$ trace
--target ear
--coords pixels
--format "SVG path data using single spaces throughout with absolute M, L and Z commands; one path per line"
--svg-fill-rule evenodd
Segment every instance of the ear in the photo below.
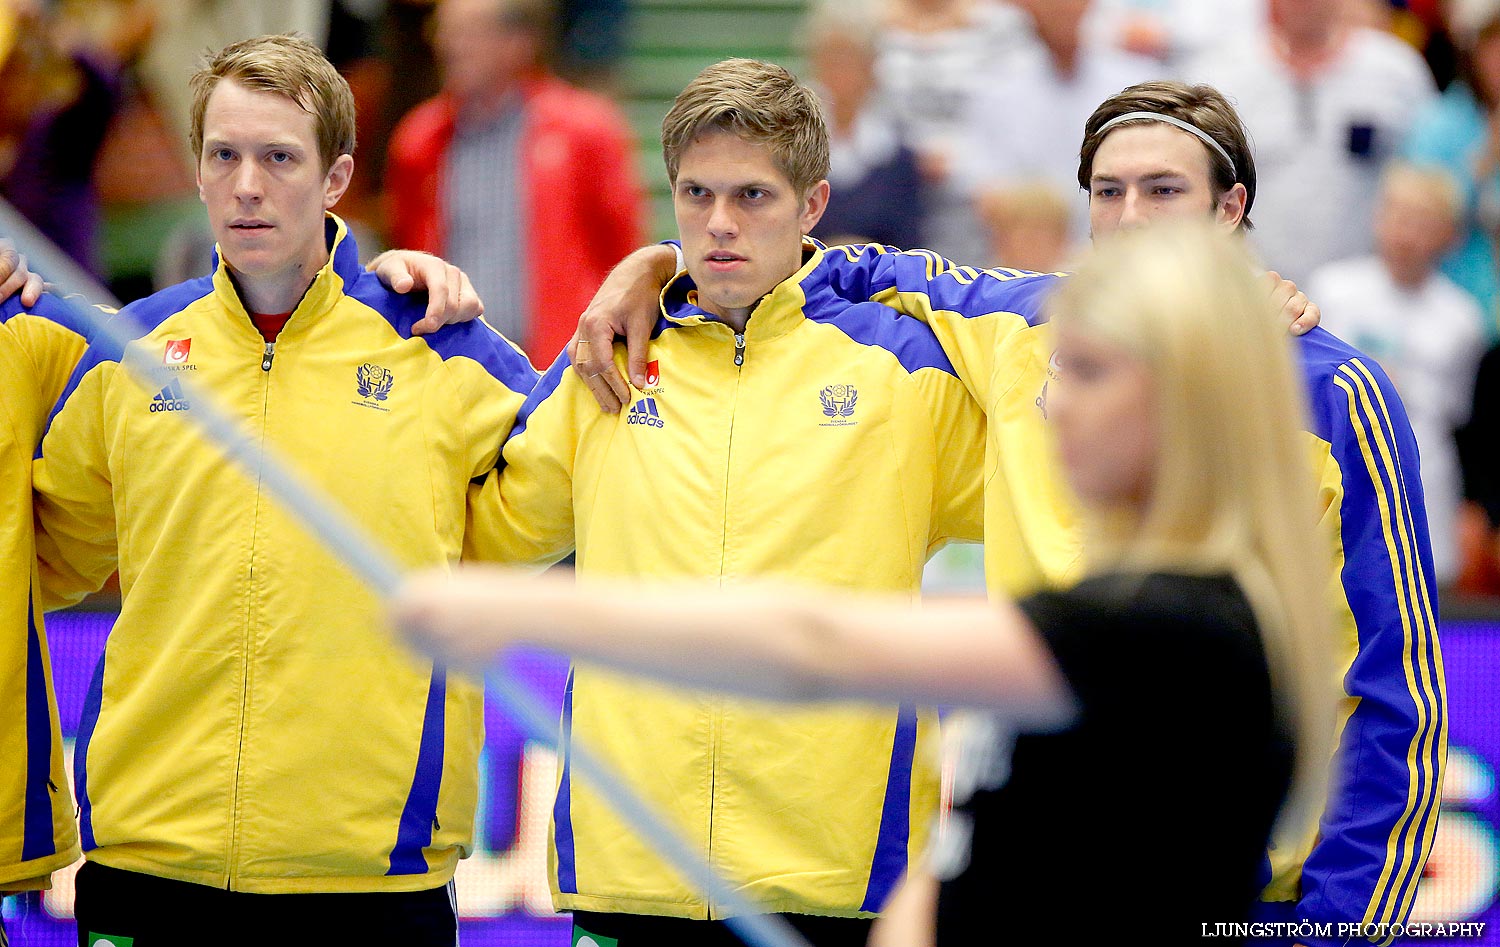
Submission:
M 801 218 L 801 231 L 803 235 L 809 234 L 821 218 L 826 210 L 830 194 L 830 183 L 825 179 L 818 182 L 809 189 L 804 198 L 804 208 Z
M 348 154 L 342 154 L 336 158 L 325 177 L 324 209 L 328 210 L 334 207 L 347 189 L 352 179 L 354 164 L 352 156 Z
M 1215 220 L 1227 231 L 1231 232 L 1238 229 L 1245 215 L 1248 193 L 1244 185 L 1238 182 L 1218 198 L 1215 209 Z
M 195 164 L 195 183 L 198 191 L 198 195 L 201 203 L 207 204 L 207 199 L 205 194 L 202 173 L 202 159 L 200 154 Z

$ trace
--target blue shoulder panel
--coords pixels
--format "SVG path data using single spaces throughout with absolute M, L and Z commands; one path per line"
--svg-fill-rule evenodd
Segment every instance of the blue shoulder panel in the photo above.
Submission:
M 412 336 L 412 326 L 423 318 L 427 302 L 426 293 L 398 293 L 385 286 L 375 274 L 360 269 L 346 275 L 345 293 L 382 316 L 403 339 L 420 338 L 443 359 L 460 356 L 476 361 L 493 377 L 512 391 L 523 393 L 531 391 L 537 379 L 537 373 L 524 354 L 482 319 L 447 325 L 426 336 Z M 353 242 L 345 239 L 336 250 L 341 252 Z
M 34 307 L 23 306 L 17 294 L 0 303 L 0 324 L 6 323 L 13 317 L 24 314 L 48 320 L 55 323 L 87 340 L 92 340 L 94 324 L 78 312 L 78 307 L 88 305 L 80 299 L 59 297 L 45 292 Z

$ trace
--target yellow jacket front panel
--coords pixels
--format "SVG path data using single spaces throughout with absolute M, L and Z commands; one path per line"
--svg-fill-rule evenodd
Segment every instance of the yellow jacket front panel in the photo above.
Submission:
M 504 471 L 480 489 L 494 501 L 472 505 L 486 520 L 470 531 L 477 557 L 546 562 L 577 542 L 579 576 L 710 577 L 726 583 L 769 575 L 827 586 L 917 593 L 928 556 L 947 539 L 978 540 L 982 529 L 982 417 L 929 330 L 878 305 L 849 306 L 831 296 L 820 249 L 809 244 L 807 263 L 759 304 L 741 337 L 696 306 L 685 276 L 669 287 L 649 356 L 648 386 L 618 415 L 603 415 L 564 359 L 553 365 L 529 400 L 504 454 Z M 923 841 L 938 800 L 933 714 L 910 707 L 767 705 L 658 686 L 581 664 L 572 670 L 563 711 L 564 752 L 553 824 L 553 883 L 557 908 L 703 918 L 723 916 L 722 905 L 710 904 L 615 816 L 608 802 L 574 778 L 566 746 L 575 738 L 603 756 L 723 874 L 767 910 L 850 916 L 874 913 Z
M 408 568 L 456 562 L 463 547 L 468 481 L 490 470 L 534 375 L 523 356 L 480 321 L 421 338 L 409 334 L 426 301 L 393 295 L 360 268 L 354 244 L 336 218 L 328 218 L 331 257 L 271 347 L 253 328 L 225 269 L 154 295 L 119 314 L 137 338 L 126 351 L 170 372 L 146 385 L 122 369 L 121 352 L 97 343 L 80 364 L 45 436 L 35 470 L 42 578 L 50 607 L 70 602 L 99 585 L 118 561 L 124 601 L 87 695 L 76 753 L 75 776 L 86 857 L 112 867 L 254 893 L 419 890 L 443 885 L 471 846 L 483 721 L 481 688 L 411 655 L 389 638 L 379 597 L 314 538 L 246 471 L 184 421 L 206 396 L 359 524 L 382 550 Z
M 35 308 L 23 307 L 13 298 L 0 304 L 0 512 L 0 676 L 0 892 L 42 887 L 50 873 L 73 862 L 79 853 L 71 796 L 66 788 L 60 731 L 41 608 L 36 598 L 37 578 L 31 498 L 31 461 L 52 405 L 61 394 L 86 345 L 87 331 L 60 301 L 45 295 Z

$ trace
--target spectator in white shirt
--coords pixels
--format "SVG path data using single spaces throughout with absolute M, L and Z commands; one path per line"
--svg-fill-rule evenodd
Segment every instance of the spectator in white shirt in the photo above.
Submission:
M 1109 46 L 1087 42 L 1083 27 L 1092 0 L 1014 0 L 1015 6 L 1028 14 L 1036 40 L 995 70 L 994 77 L 974 99 L 966 142 L 956 174 L 959 182 L 977 195 L 1000 194 L 1046 184 L 1068 200 L 1072 222 L 1069 241 L 1083 241 L 1088 235 L 1088 199 L 1076 184 L 1078 132 L 1099 102 L 1136 83 L 1161 76 L 1165 69 L 1156 61 Z
M 1453 432 L 1469 418 L 1477 363 L 1486 348 L 1482 314 L 1475 299 L 1438 270 L 1439 262 L 1456 238 L 1463 205 L 1459 187 L 1445 171 L 1396 163 L 1391 164 L 1381 181 L 1374 223 L 1376 253 L 1327 265 L 1314 272 L 1306 290 L 1322 306 L 1323 326 L 1377 360 L 1393 380 L 1405 403 L 1420 450 L 1422 487 L 1425 494 L 1436 576 L 1440 586 L 1448 586 L 1458 577 L 1459 561 L 1456 524 L 1463 488 Z
M 1372 251 L 1371 220 L 1381 167 L 1405 137 L 1418 111 L 1435 96 L 1435 85 L 1425 62 L 1414 49 L 1390 34 L 1350 24 L 1344 0 L 1269 0 L 1269 31 L 1247 43 L 1243 38 L 1197 59 L 1185 69 L 1189 79 L 1214 85 L 1235 101 L 1253 139 L 1263 198 L 1256 206 L 1257 229 L 1253 238 L 1268 266 L 1295 280 L 1304 280 L 1318 265 Z

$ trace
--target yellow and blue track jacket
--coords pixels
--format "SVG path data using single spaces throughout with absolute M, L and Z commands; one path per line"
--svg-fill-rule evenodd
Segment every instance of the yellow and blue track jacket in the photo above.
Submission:
M 1311 851 L 1273 853 L 1267 864 L 1266 911 L 1320 921 L 1401 922 L 1407 917 L 1435 832 L 1447 742 L 1446 692 L 1434 607 L 1431 558 L 1414 435 L 1396 390 L 1378 364 L 1324 330 L 1315 330 L 1298 341 L 1310 408 L 1310 439 L 1320 480 L 1320 501 L 1326 533 L 1336 541 L 1339 652 L 1345 666 L 1338 784 L 1332 791 Z M 928 252 L 865 246 L 830 250 L 830 283 L 846 300 L 877 300 L 929 323 L 965 381 L 986 408 L 989 424 L 986 566 L 991 588 L 1017 595 L 1038 581 L 1065 580 L 1075 571 L 1077 542 L 1059 467 L 1045 446 L 1047 390 L 1058 373 L 1039 302 L 1058 277 L 955 266 Z
M 708 577 L 727 583 L 773 575 L 826 586 L 917 593 L 925 561 L 947 539 L 974 541 L 982 536 L 980 465 L 983 417 L 929 330 L 876 304 L 844 304 L 829 289 L 823 249 L 809 242 L 805 264 L 759 303 L 741 336 L 700 308 L 685 274 L 668 287 L 649 352 L 648 385 L 620 415 L 603 415 L 564 357 L 552 366 L 528 401 L 504 452 L 504 470 L 480 489 L 500 491 L 501 502 L 471 505 L 507 521 L 470 529 L 478 558 L 546 562 L 576 544 L 579 576 Z M 925 708 L 830 705 L 808 708 L 738 700 L 654 685 L 587 665 L 574 666 L 566 689 L 559 788 L 554 810 L 551 862 L 556 908 L 700 918 L 724 916 L 625 826 L 596 792 L 575 780 L 566 748 L 575 737 L 605 757 L 647 800 L 664 811 L 714 867 L 767 911 L 853 916 L 875 913 L 922 843 L 938 802 L 935 716 Z
M 0 304 L 0 472 L 0 570 L 0 709 L 0 892 L 42 887 L 50 873 L 73 862 L 79 855 L 72 798 L 66 787 L 62 742 L 38 591 L 31 494 L 32 459 L 51 408 L 64 389 L 87 344 L 88 331 L 59 300 L 45 295 L 34 309 L 21 306 L 15 297 Z
M 199 409 L 194 399 L 209 395 L 258 442 L 335 501 L 404 567 L 440 566 L 462 555 L 469 481 L 488 472 L 536 375 L 523 355 L 482 322 L 449 326 L 428 337 L 410 335 L 426 300 L 395 295 L 363 270 L 343 223 L 329 216 L 330 256 L 272 346 L 255 330 L 222 263 L 213 275 L 180 284 L 121 310 L 139 355 L 173 370 L 173 381 L 153 391 L 122 370 L 120 349 L 100 341 L 91 346 L 56 407 L 34 468 L 42 584 L 48 606 L 69 603 L 101 583 L 118 562 L 123 606 L 88 689 L 74 755 L 84 854 L 110 867 L 255 893 L 419 890 L 442 886 L 471 847 L 483 724 L 481 687 L 413 656 L 387 635 L 381 599 L 302 527 L 260 484 L 181 417 Z

